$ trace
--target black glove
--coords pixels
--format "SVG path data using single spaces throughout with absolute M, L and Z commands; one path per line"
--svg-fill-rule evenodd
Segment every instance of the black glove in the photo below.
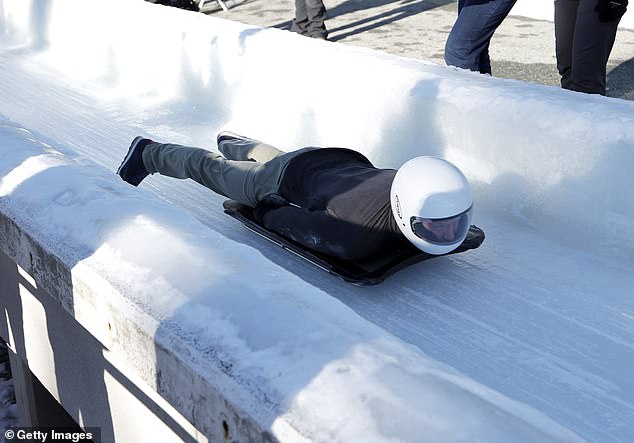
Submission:
M 598 0 L 598 2 L 594 9 L 598 12 L 599 16 L 599 21 L 603 23 L 612 22 L 620 19 L 626 11 L 628 3 L 628 0 Z
M 259 224 L 263 224 L 263 218 L 266 212 L 273 209 L 276 209 L 283 206 L 289 205 L 289 202 L 283 197 L 278 194 L 271 194 L 266 197 L 258 203 L 254 209 L 253 213 L 256 220 Z

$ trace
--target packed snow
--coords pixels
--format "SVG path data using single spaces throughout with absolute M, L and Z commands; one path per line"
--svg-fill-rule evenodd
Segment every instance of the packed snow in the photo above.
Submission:
M 213 343 L 213 356 L 232 362 L 231 380 L 274 405 L 258 413 L 280 439 L 292 428 L 314 441 L 418 441 L 422 431 L 430 441 L 553 441 L 628 442 L 634 430 L 634 273 L 634 203 L 631 168 L 634 163 L 634 103 L 478 75 L 428 63 L 308 39 L 278 30 L 266 30 L 198 14 L 131 0 L 0 1 L 0 208 L 86 278 L 96 274 L 152 320 L 143 325 L 160 345 L 179 343 L 183 351 L 200 356 L 200 371 L 209 370 L 205 356 Z M 123 183 L 114 173 L 134 135 L 215 149 L 215 134 L 226 128 L 290 150 L 308 145 L 356 148 L 380 167 L 396 167 L 415 155 L 441 155 L 460 166 L 474 185 L 476 222 L 488 236 L 480 250 L 414 265 L 376 287 L 359 288 L 346 284 L 254 236 L 221 212 L 222 198 L 193 183 L 152 176 L 137 189 Z

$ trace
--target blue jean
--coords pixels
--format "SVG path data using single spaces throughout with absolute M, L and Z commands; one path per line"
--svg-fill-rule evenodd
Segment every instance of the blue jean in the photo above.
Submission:
M 490 41 L 495 31 L 506 17 L 516 2 L 516 0 L 458 0 L 458 17 L 448 37 L 445 47 L 445 62 L 450 65 L 486 74 L 491 74 L 491 64 L 488 50 Z

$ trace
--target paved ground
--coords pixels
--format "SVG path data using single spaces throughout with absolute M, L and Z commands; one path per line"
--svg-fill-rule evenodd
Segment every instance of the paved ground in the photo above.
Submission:
M 454 0 L 325 0 L 329 18 L 326 23 L 330 33 L 329 40 L 343 44 L 367 47 L 402 56 L 421 59 L 443 64 L 444 44 L 457 14 L 457 6 Z M 559 79 L 555 66 L 553 22 L 510 16 L 497 31 L 492 41 L 491 48 L 493 75 L 549 85 L 559 86 Z M 285 29 L 290 26 L 290 20 L 294 15 L 294 2 L 290 0 L 248 0 L 225 11 L 219 10 L 207 13 L 220 17 L 255 25 L 268 27 L 272 26 Z M 620 29 L 608 66 L 608 96 L 634 100 L 634 30 Z

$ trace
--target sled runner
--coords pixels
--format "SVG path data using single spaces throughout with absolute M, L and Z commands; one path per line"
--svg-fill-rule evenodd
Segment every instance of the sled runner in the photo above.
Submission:
M 258 224 L 254 218 L 252 208 L 231 200 L 225 200 L 223 204 L 224 212 L 242 223 L 248 229 L 331 274 L 343 280 L 359 286 L 377 285 L 394 273 L 413 264 L 438 256 L 427 254 L 414 247 L 388 254 L 380 258 L 358 262 L 351 262 L 307 249 L 302 245 L 269 230 Z M 463 243 L 449 254 L 460 253 L 472 249 L 478 248 L 484 240 L 485 234 L 479 227 L 472 225 Z

